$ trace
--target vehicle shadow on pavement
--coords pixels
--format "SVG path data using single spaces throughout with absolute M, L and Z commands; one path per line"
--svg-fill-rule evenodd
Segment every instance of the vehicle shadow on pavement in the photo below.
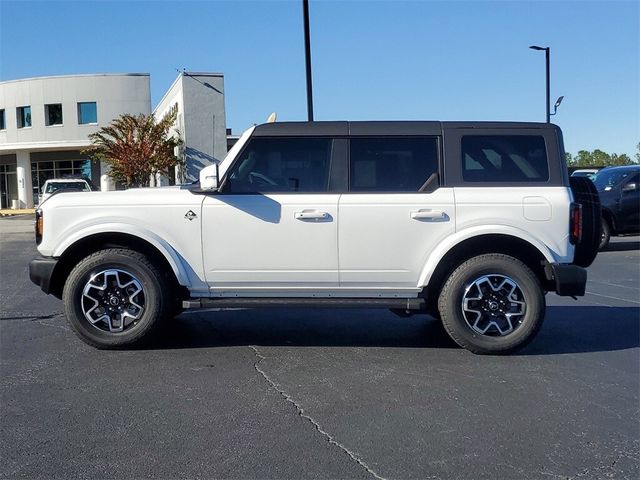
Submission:
M 147 348 L 160 349 L 206 348 L 245 345 L 304 347 L 308 346 L 349 347 L 438 348 L 449 349 L 458 347 L 449 337 L 439 321 L 425 315 L 416 315 L 409 318 L 400 318 L 384 310 L 331 310 L 267 309 L 263 310 L 237 310 L 184 314 L 168 327 L 163 335 Z M 640 346 L 640 307 L 555 306 L 548 307 L 545 322 L 537 337 L 518 355 L 547 355 L 569 353 L 624 350 Z
M 606 248 L 603 249 L 602 252 L 612 252 L 627 251 L 640 250 L 640 241 L 632 240 L 630 241 L 620 241 L 613 243 L 609 243 Z

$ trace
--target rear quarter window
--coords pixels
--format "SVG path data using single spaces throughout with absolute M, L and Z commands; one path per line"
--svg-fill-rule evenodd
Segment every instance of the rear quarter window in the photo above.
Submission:
M 530 135 L 470 135 L 462 137 L 461 143 L 462 159 L 462 177 L 465 182 L 503 182 L 507 183 L 522 182 L 545 182 L 549 180 L 549 168 L 545 141 L 542 136 Z

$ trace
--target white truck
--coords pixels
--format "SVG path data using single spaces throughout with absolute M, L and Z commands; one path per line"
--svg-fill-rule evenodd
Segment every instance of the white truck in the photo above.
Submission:
M 45 291 L 62 299 L 69 323 L 82 340 L 98 348 L 125 348 L 148 340 L 160 324 L 186 308 L 343 307 L 384 307 L 402 315 L 425 313 L 440 319 L 455 342 L 475 353 L 509 353 L 527 344 L 540 328 L 544 316 L 546 291 L 569 296 L 585 295 L 586 268 L 596 256 L 600 234 L 600 206 L 591 182 L 585 179 L 568 179 L 561 130 L 552 124 L 500 122 L 281 122 L 264 124 L 248 128 L 221 163 L 204 168 L 193 185 L 51 196 L 36 212 L 36 240 L 41 256 L 30 263 L 30 278 Z

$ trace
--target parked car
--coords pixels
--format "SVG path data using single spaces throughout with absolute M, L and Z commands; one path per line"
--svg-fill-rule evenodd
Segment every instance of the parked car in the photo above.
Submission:
M 612 235 L 636 234 L 640 233 L 640 165 L 632 165 L 630 166 L 608 167 L 601 170 L 593 181 L 599 193 L 602 209 L 602 229 L 600 249 L 606 248 Z
M 584 177 L 588 178 L 593 181 L 599 170 L 600 169 L 579 169 L 572 172 L 570 176 L 579 177 Z
M 39 204 L 41 204 L 53 194 L 60 191 L 71 192 L 87 192 L 92 191 L 90 184 L 85 179 L 77 178 L 58 178 L 54 179 L 50 179 L 46 180 L 42 188 L 42 193 L 39 200 Z
M 30 262 L 30 278 L 45 291 L 62 299 L 69 324 L 84 342 L 99 348 L 124 348 L 147 340 L 165 319 L 174 316 L 183 308 L 344 307 L 384 307 L 404 314 L 427 313 L 440 318 L 449 335 L 462 347 L 479 354 L 512 352 L 530 342 L 543 323 L 546 291 L 566 296 L 584 296 L 587 270 L 596 255 L 600 236 L 598 195 L 589 179 L 568 177 L 560 128 L 544 123 L 432 122 L 287 122 L 258 125 L 246 130 L 221 164 L 203 168 L 197 185 L 53 196 L 37 211 L 36 240 L 41 257 Z

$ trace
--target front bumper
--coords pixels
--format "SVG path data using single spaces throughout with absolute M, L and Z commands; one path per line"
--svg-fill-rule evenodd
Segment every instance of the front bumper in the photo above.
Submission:
M 576 265 L 553 263 L 545 264 L 545 273 L 548 280 L 554 282 L 556 294 L 560 296 L 584 296 L 586 287 L 587 275 L 586 269 Z
M 29 264 L 29 277 L 32 282 L 40 287 L 43 292 L 47 294 L 51 293 L 51 279 L 56 266 L 58 262 L 58 259 L 50 257 L 36 257 Z

